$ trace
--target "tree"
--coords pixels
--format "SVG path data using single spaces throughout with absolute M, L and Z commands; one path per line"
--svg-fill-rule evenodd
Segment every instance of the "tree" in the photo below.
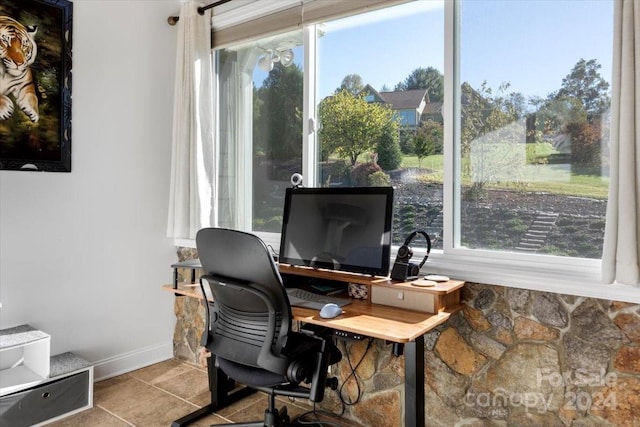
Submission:
M 402 159 L 402 153 L 400 149 L 399 138 L 399 129 L 397 121 L 390 121 L 384 128 L 383 132 L 378 141 L 377 148 L 378 161 L 377 162 L 380 167 L 385 170 L 395 170 L 400 166 Z
M 364 86 L 361 76 L 357 74 L 351 74 L 344 77 L 342 81 L 341 86 L 334 91 L 337 93 L 343 90 L 347 91 L 353 95 L 358 95 Z
M 335 152 L 338 156 L 349 159 L 354 167 L 360 154 L 374 149 L 386 126 L 391 122 L 397 120 L 392 110 L 386 106 L 374 103 L 369 103 L 361 96 L 355 96 L 345 89 L 334 95 L 327 97 L 320 103 L 319 116 L 321 123 L 321 128 L 319 134 L 322 148 L 330 152 Z
M 544 132 L 549 135 L 562 136 L 570 142 L 570 146 L 561 147 L 571 153 L 571 164 L 592 167 L 599 166 L 602 160 L 601 131 L 606 131 L 606 120 L 603 122 L 603 116 L 610 106 L 610 98 L 608 93 L 609 83 L 602 78 L 599 73 L 601 66 L 595 59 L 587 61 L 580 59 L 572 69 L 570 73 L 563 79 L 561 88 L 548 96 L 546 102 L 539 102 L 540 108 L 537 115 L 542 118 Z
M 601 151 L 601 125 L 598 120 L 592 123 L 586 122 L 579 122 L 571 123 L 567 126 L 567 130 L 571 135 L 571 162 L 575 165 L 579 165 L 587 167 L 596 168 L 597 170 L 596 174 L 600 175 Z
M 518 93 L 508 93 L 509 84 L 501 84 L 495 96 L 490 87 L 484 81 L 479 89 L 473 89 L 466 81 L 461 87 L 462 103 L 462 124 L 461 135 L 462 155 L 469 159 L 465 167 L 465 173 L 471 177 L 473 184 L 466 194 L 468 198 L 481 198 L 486 194 L 486 183 L 500 181 L 506 179 L 515 181 L 522 172 L 525 162 L 522 158 L 524 151 L 520 145 L 526 141 L 526 135 L 523 115 L 525 111 L 524 97 Z
M 254 125 L 254 135 L 255 145 L 265 151 L 269 159 L 274 160 L 290 159 L 302 155 L 301 132 L 302 128 L 303 82 L 303 74 L 301 70 L 295 63 L 286 68 L 277 62 L 254 98 L 254 110 L 259 110 L 257 129 Z
M 594 59 L 587 61 L 580 59 L 576 64 L 568 75 L 563 79 L 561 88 L 556 93 L 551 94 L 550 98 L 556 100 L 566 98 L 572 98 L 580 100 L 587 114 L 589 122 L 607 110 L 610 104 L 610 99 L 608 93 L 609 87 L 609 83 L 603 79 L 599 72 L 601 65 Z
M 468 154 L 472 142 L 487 134 L 500 129 L 518 120 L 524 116 L 526 110 L 525 99 L 522 94 L 515 92 L 507 92 L 510 86 L 507 82 L 500 85 L 496 94 L 484 81 L 479 89 L 473 89 L 466 81 L 461 87 L 462 109 L 462 119 L 461 142 L 463 154 Z
M 395 88 L 396 91 L 403 91 L 417 89 L 427 89 L 430 102 L 443 102 L 444 84 L 444 77 L 442 73 L 433 67 L 424 68 L 420 67 L 412 71 L 412 72 L 404 81 L 397 84 Z
M 431 120 L 421 123 L 414 138 L 414 151 L 418 158 L 418 167 L 421 168 L 421 163 L 422 159 L 430 155 L 442 153 L 443 145 L 443 128 L 441 124 Z

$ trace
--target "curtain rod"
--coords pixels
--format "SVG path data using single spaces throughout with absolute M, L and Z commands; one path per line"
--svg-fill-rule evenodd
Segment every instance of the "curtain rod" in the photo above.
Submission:
M 215 2 L 205 6 L 199 7 L 198 6 L 197 11 L 200 15 L 204 15 L 204 12 L 207 10 L 215 7 L 229 2 L 233 0 L 219 0 Z M 168 23 L 173 26 L 174 25 L 179 21 L 179 16 L 169 16 L 167 19 Z

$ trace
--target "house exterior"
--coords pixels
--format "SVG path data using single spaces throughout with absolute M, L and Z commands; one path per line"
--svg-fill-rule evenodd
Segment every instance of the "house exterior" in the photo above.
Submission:
M 369 85 L 366 85 L 362 91 L 365 95 L 365 99 L 371 103 L 378 103 L 390 105 L 397 114 L 400 119 L 400 125 L 404 128 L 415 129 L 421 121 L 423 113 L 430 103 L 427 89 L 420 89 L 404 91 L 391 91 L 379 92 Z

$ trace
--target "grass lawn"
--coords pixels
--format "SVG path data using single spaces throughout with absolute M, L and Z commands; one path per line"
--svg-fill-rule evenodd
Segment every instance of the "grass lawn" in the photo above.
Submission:
M 522 178 L 516 182 L 494 182 L 487 184 L 487 188 L 498 189 L 511 189 L 523 191 L 532 191 L 602 199 L 607 199 L 609 178 L 591 174 L 576 172 L 567 164 L 526 164 L 522 172 Z M 443 155 L 435 155 L 424 158 L 419 162 L 417 157 L 408 155 L 403 157 L 401 168 L 422 169 L 420 179 L 426 182 L 435 182 L 442 183 L 444 179 Z M 467 177 L 463 179 L 463 185 L 469 185 L 473 182 Z M 468 161 L 468 159 L 463 159 L 463 171 Z

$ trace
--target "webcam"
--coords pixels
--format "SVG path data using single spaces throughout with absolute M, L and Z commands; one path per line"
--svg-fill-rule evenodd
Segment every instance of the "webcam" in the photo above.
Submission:
M 293 175 L 292 173 L 290 180 L 293 187 L 296 188 L 300 186 L 302 186 L 303 181 L 303 177 L 302 175 L 298 173 L 294 173 Z

